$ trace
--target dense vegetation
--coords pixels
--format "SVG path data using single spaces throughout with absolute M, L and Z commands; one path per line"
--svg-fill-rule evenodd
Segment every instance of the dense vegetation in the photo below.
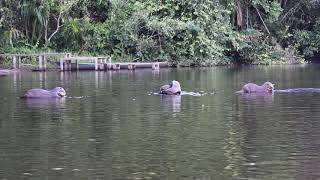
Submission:
M 143 61 L 168 60 L 174 64 L 197 65 L 208 65 L 238 63 L 250 64 L 293 63 L 319 55 L 320 37 L 320 0 L 314 0 L 180 0 L 0 0 L 0 52 L 5 53 L 52 51 L 50 52 L 72 52 L 78 54 L 103 55 L 111 55 L 118 61 L 131 61 L 138 60 Z

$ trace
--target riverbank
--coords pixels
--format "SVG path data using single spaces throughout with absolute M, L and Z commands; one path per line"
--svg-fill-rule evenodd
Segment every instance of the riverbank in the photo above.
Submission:
M 118 70 L 122 69 L 133 70 L 143 68 L 151 68 L 155 70 L 162 68 L 179 67 L 204 67 L 227 66 L 239 66 L 262 65 L 290 65 L 303 64 L 310 63 L 299 57 L 294 56 L 290 56 L 290 58 L 282 58 L 274 60 L 258 61 L 254 61 L 250 63 L 243 63 L 239 61 L 233 61 L 228 63 L 214 64 L 206 64 L 184 63 L 175 63 L 171 61 L 159 62 L 122 62 L 112 61 L 111 56 L 74 56 L 70 53 L 40 53 L 38 54 L 0 54 L 2 57 L 6 57 L 6 61 L 2 61 L 0 65 L 3 69 L 9 69 L 9 67 L 16 68 L 27 71 L 36 71 L 59 70 L 63 71 L 78 70 Z M 2 76 L 10 74 L 9 71 L 5 71 L 1 72 Z

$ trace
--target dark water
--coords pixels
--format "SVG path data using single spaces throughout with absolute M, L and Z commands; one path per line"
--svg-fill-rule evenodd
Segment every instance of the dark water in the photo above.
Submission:
M 198 180 L 229 179 L 320 179 L 320 93 L 276 93 L 272 95 L 255 95 L 243 96 L 234 94 L 244 83 L 253 82 L 260 84 L 267 80 L 275 83 L 276 90 L 297 87 L 320 87 L 320 66 L 276 66 L 274 67 L 258 67 L 228 68 L 224 67 L 197 69 L 162 69 L 158 71 L 145 70 L 112 72 L 78 72 L 66 73 L 54 72 L 25 74 L 0 78 L 0 179 L 159 179 L 194 179 Z M 50 88 L 60 85 L 66 89 L 68 97 L 62 100 L 48 101 L 49 100 L 29 101 L 18 98 L 28 89 L 37 87 Z M 171 97 L 153 95 L 161 85 L 173 79 L 180 81 L 183 89 L 190 92 L 200 92 L 206 94 L 200 97 L 190 95 Z

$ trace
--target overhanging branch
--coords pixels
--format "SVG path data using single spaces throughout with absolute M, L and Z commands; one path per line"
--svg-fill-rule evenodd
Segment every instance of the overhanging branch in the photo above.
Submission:
M 50 41 L 57 32 L 59 31 L 60 27 L 62 27 L 62 25 L 60 25 L 61 15 L 62 17 L 62 12 L 60 12 L 57 20 L 57 25 L 56 29 L 50 36 L 47 41 L 47 43 L 50 42 Z
M 256 10 L 264 26 L 268 33 L 269 35 L 270 33 L 270 32 L 263 19 L 258 9 L 255 7 Z

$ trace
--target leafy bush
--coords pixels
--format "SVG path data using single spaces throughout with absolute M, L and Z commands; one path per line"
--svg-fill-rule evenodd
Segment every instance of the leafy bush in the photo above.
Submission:
M 314 26 L 312 31 L 302 30 L 296 30 L 294 33 L 294 41 L 297 48 L 300 52 L 302 54 L 306 57 L 309 58 L 319 54 L 320 44 L 320 17 L 316 22 Z
M 80 0 L 51 0 L 43 1 L 33 0 L 27 1 L 12 0 L 8 1 L 0 1 L 0 52 L 26 53 L 46 51 L 63 52 L 71 52 L 84 55 L 112 55 L 116 61 L 168 61 L 173 64 L 192 65 L 203 66 L 238 63 L 251 64 L 266 64 L 300 62 L 299 53 L 306 57 L 310 57 L 319 54 L 320 34 L 320 22 L 315 20 L 320 17 L 319 7 L 314 5 L 315 1 L 302 0 L 298 1 L 291 0 L 283 1 L 269 0 L 223 0 L 219 1 L 205 0 L 195 0 L 191 1 L 179 0 L 168 0 L 164 1 L 152 0 L 114 0 L 110 1 Z

